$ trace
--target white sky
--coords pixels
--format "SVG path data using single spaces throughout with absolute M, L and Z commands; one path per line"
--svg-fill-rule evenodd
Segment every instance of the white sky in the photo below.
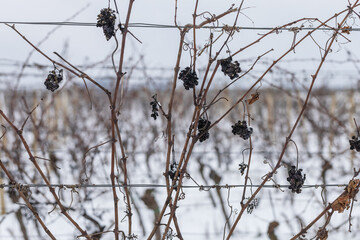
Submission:
M 323 20 L 346 8 L 348 4 L 348 0 L 318 0 L 314 1 L 306 0 L 249 0 L 244 2 L 244 15 L 240 15 L 237 25 L 247 27 L 275 27 L 303 17 L 316 17 Z M 72 1 L 68 0 L 54 1 L 39 0 L 27 1 L 10 1 L 0 0 L 0 21 L 63 21 L 81 9 L 88 5 L 88 7 L 71 21 L 95 23 L 97 15 L 101 9 L 107 7 L 109 1 L 88 1 L 82 0 Z M 80 64 L 102 60 L 111 53 L 115 45 L 113 40 L 107 42 L 100 28 L 88 27 L 63 26 L 54 33 L 40 48 L 55 59 L 59 59 L 51 53 L 55 51 L 62 53 L 66 42 L 68 48 L 65 55 L 68 60 L 75 64 Z M 160 67 L 173 68 L 175 63 L 179 36 L 178 29 L 169 29 L 133 28 L 129 30 L 144 43 L 142 45 L 129 36 L 126 54 L 127 59 L 132 58 L 130 65 L 143 54 L 146 67 Z M 130 22 L 173 24 L 174 20 L 174 0 L 136 0 Z M 3 24 L 0 24 L 0 72 L 15 72 L 19 69 L 1 65 L 7 59 L 23 61 L 32 49 L 25 41 L 12 30 Z M 283 54 L 291 45 L 294 34 L 288 31 L 284 31 L 280 34 L 274 35 L 261 43 L 237 56 L 237 60 L 245 59 L 257 56 L 272 48 L 275 50 L 266 56 L 273 59 Z M 334 59 L 345 59 L 345 49 L 350 50 L 356 56 L 360 56 L 359 42 L 360 32 L 352 32 L 348 37 L 353 41 L 345 45 L 335 45 L 333 54 L 328 57 Z M 34 43 L 40 42 L 54 26 L 30 25 L 17 25 L 16 27 L 30 40 Z M 229 8 L 233 2 L 236 6 L 242 1 L 214 0 L 200 0 L 198 12 L 209 11 L 215 14 L 220 14 Z M 233 52 L 254 40 L 267 31 L 241 30 L 229 45 Z M 291 54 L 286 58 L 320 58 L 318 47 L 310 39 L 296 50 L 296 54 Z M 192 14 L 195 1 L 179 1 L 178 18 L 179 24 L 184 25 L 192 22 Z M 208 38 L 209 30 L 199 30 L 197 40 L 199 46 L 204 45 Z M 122 22 L 124 22 L 128 3 L 127 1 L 118 1 L 119 8 Z M 314 63 L 291 66 L 291 70 L 296 71 L 305 68 L 311 72 L 314 68 Z M 331 66 L 331 71 L 339 67 L 339 71 L 351 71 L 352 75 L 356 73 L 352 65 L 347 66 Z M 49 64 L 47 60 L 38 54 L 34 54 L 30 62 Z M 313 36 L 318 39 L 320 44 L 325 41 L 331 33 L 320 32 Z M 225 24 L 232 25 L 235 17 L 235 13 L 220 21 L 220 25 Z M 184 53 L 181 68 L 189 64 L 189 53 Z M 96 75 L 109 75 L 113 72 L 96 71 Z M 205 63 L 207 56 L 203 56 L 199 63 Z M 192 38 L 190 33 L 187 39 L 191 43 Z M 304 30 L 299 36 L 308 32 Z M 248 68 L 247 64 L 241 67 Z M 345 42 L 342 38 L 339 42 Z M 225 53 L 220 56 L 226 57 Z M 105 64 L 110 65 L 110 61 Z

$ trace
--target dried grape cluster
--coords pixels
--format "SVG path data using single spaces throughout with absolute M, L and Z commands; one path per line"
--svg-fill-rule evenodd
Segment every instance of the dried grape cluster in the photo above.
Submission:
M 303 185 L 306 178 L 306 174 L 305 173 L 303 177 L 302 174 L 302 169 L 298 169 L 294 166 L 292 166 L 289 170 L 288 172 L 289 176 L 287 179 L 287 180 L 290 184 L 289 189 L 291 189 L 293 193 L 301 193 L 301 188 Z
M 188 89 L 193 88 L 197 85 L 198 85 L 198 78 L 196 72 L 191 69 L 190 67 L 186 67 L 185 69 L 181 71 L 179 75 L 179 79 L 183 81 L 183 84 L 186 90 L 190 90 Z
M 133 233 L 128 236 L 126 238 L 130 240 L 137 240 L 138 238 L 138 236 Z
M 253 130 L 252 128 L 247 126 L 247 122 L 245 120 L 243 121 L 239 121 L 233 125 L 232 126 L 232 132 L 234 135 L 238 135 L 245 140 L 249 138 L 253 132 Z
M 323 240 L 327 240 L 328 238 L 328 229 L 327 231 L 325 227 L 321 227 L 317 232 L 317 236 L 316 234 L 317 238 L 315 239 Z
M 241 175 L 243 175 L 248 165 L 244 163 L 240 163 L 242 164 L 239 164 L 239 170 L 241 173 Z
M 229 76 L 232 81 L 235 78 L 239 77 L 238 73 L 242 72 L 241 71 L 241 69 L 239 65 L 239 62 L 236 61 L 232 63 L 232 58 L 231 56 L 225 59 L 220 60 L 221 68 L 221 70 L 224 74 Z
M 209 134 L 208 130 L 209 126 L 210 128 L 211 122 L 203 118 L 200 118 L 198 124 L 198 132 L 199 130 L 198 136 L 200 136 L 199 140 L 202 142 L 208 139 L 209 138 Z
M 152 107 L 152 112 L 151 117 L 154 118 L 155 121 L 159 115 L 158 111 L 159 111 L 158 107 L 159 103 L 156 98 L 156 95 L 154 95 L 153 97 L 152 95 L 153 101 L 150 102 L 150 104 Z
M 63 73 L 62 75 L 63 70 L 62 69 L 60 70 L 55 69 L 51 71 L 50 71 L 44 83 L 44 84 L 48 90 L 51 90 L 52 92 L 59 88 L 59 84 L 63 79 Z
M 170 166 L 170 170 L 168 171 L 168 175 L 173 181 L 178 179 L 179 177 L 179 176 L 178 174 L 177 179 L 175 179 L 175 175 L 177 170 L 178 164 L 175 162 L 173 162 Z
M 247 213 L 250 214 L 252 213 L 254 209 L 256 209 L 259 204 L 259 202 L 258 198 L 254 198 L 249 204 L 247 208 Z M 247 199 L 249 199 L 248 197 Z
M 109 8 L 103 8 L 100 13 L 97 17 L 97 22 L 96 27 L 102 27 L 103 29 L 104 34 L 107 40 L 107 41 L 113 36 L 115 36 L 115 23 L 116 17 L 114 13 L 115 11 Z
M 352 138 L 353 139 L 349 140 L 350 145 L 350 149 L 353 150 L 355 149 L 357 152 L 360 152 L 360 141 L 359 137 L 352 136 Z
M 178 238 L 177 234 L 173 233 L 171 229 L 169 229 L 171 230 L 166 233 L 166 238 L 164 239 L 168 240 L 172 240 L 176 238 Z

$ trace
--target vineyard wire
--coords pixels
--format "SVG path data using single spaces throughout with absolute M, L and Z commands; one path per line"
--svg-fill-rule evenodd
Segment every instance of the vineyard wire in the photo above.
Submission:
M 14 21 L 0 21 L 0 23 L 6 24 L 29 25 L 50 25 L 61 26 L 92 27 L 96 26 L 96 23 L 84 22 L 39 22 Z M 191 26 L 179 26 L 163 24 L 147 23 L 143 23 L 129 23 L 129 28 L 149 28 L 166 29 L 191 28 Z M 260 30 L 266 31 L 276 29 L 280 31 L 284 30 L 293 31 L 294 27 L 286 27 L 282 28 L 278 27 L 245 27 L 235 26 L 235 30 Z M 306 27 L 300 27 L 302 28 L 295 27 L 298 30 L 312 30 L 316 29 L 321 31 L 329 31 L 334 30 L 334 28 L 322 27 L 324 28 Z M 198 29 L 222 29 L 229 26 L 223 25 L 225 26 L 209 26 L 195 27 Z M 359 32 L 360 28 L 349 28 L 351 29 L 345 28 L 347 29 L 339 29 L 341 30 L 348 31 L 353 32 L 351 31 Z
M 204 190 L 226 188 L 224 189 L 233 188 L 242 188 L 246 186 L 243 184 L 216 184 L 214 185 L 182 185 L 181 188 L 196 189 Z M 51 184 L 50 187 L 69 188 L 112 188 L 112 184 Z M 46 188 L 49 186 L 45 184 L 0 184 L 0 189 L 7 188 Z M 141 188 L 165 188 L 169 186 L 162 184 L 116 184 L 115 187 Z M 349 184 L 337 183 L 332 184 L 313 184 L 303 185 L 303 188 L 316 188 L 337 187 L 345 187 Z M 278 184 L 264 185 L 265 188 L 286 188 L 290 186 L 289 184 L 282 185 Z M 261 185 L 256 184 L 252 184 L 251 187 L 258 187 Z

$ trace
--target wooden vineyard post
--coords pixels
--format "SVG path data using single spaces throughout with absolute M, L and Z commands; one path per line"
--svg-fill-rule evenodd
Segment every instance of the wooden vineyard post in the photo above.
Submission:
M 267 121 L 268 129 L 270 133 L 270 137 L 271 141 L 272 141 L 276 140 L 274 138 L 275 135 L 274 132 L 274 120 L 275 114 L 273 93 L 272 93 L 269 91 L 267 91 L 265 95 L 267 110 L 267 117 L 268 115 Z
M 286 95 L 286 115 L 287 127 L 287 131 L 290 131 L 291 130 L 291 126 L 292 112 L 293 102 L 292 98 L 288 95 Z
M 348 95 L 349 97 L 349 104 L 350 108 L 348 112 L 349 112 L 349 121 L 350 125 L 349 138 L 353 137 L 352 136 L 351 134 L 354 134 L 356 131 L 356 127 L 354 121 L 354 117 L 356 113 L 355 102 L 355 95 L 353 90 L 352 89 Z M 350 158 L 351 168 L 354 168 L 355 151 L 350 151 Z
M 332 121 L 330 121 L 330 125 L 329 142 L 329 150 L 331 160 L 333 156 L 333 154 L 334 136 L 334 127 L 335 129 L 334 122 Z M 332 92 L 331 95 L 331 101 L 330 110 L 330 114 L 333 115 L 336 113 L 337 107 L 337 99 L 336 92 Z
M 0 188 L 0 215 L 5 215 L 6 211 L 5 199 L 4 194 L 4 188 Z M 6 138 L 5 136 L 0 140 L 2 141 L 1 145 L 5 148 L 6 146 Z M 3 184 L 3 173 L 4 172 L 0 171 L 0 184 Z M 2 100 L 4 99 L 3 92 L 0 92 L 0 99 Z M 4 106 L 1 104 L 5 101 L 0 101 L 0 109 L 3 109 Z M 3 119 L 1 117 L 0 120 L 0 125 L 4 125 Z M 1 126 L 0 133 L 0 137 L 3 133 L 3 129 L 4 130 Z M 2 152 L 0 148 L 0 160 L 2 156 Z

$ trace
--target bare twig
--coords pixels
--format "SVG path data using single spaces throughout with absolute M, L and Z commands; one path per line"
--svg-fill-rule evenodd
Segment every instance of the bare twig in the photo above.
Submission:
M 32 162 L 35 167 L 40 175 L 47 185 L 55 200 L 61 210 L 61 212 L 73 225 L 81 232 L 83 236 L 90 240 L 91 238 L 87 233 L 86 231 L 81 228 L 78 224 L 67 212 L 65 208 L 62 204 L 54 189 L 51 185 L 48 179 L 36 161 L 27 143 L 27 142 L 23 136 L 22 131 L 19 130 L 8 118 L 3 112 L 4 111 L 0 110 L 0 114 L 5 120 L 12 128 L 17 134 L 26 150 L 31 162 Z
M 281 165 L 282 159 L 285 153 L 287 146 L 290 141 L 291 137 L 295 130 L 305 110 L 310 97 L 311 92 L 313 88 L 315 81 L 327 56 L 331 49 L 331 47 L 335 40 L 337 35 L 338 29 L 333 35 L 327 47 L 323 57 L 314 75 L 312 75 L 312 81 L 309 88 L 304 104 L 291 130 L 289 134 L 286 139 L 284 146 L 277 163 L 273 170 L 267 174 L 263 181 L 260 185 L 264 185 L 273 175 L 276 171 Z M 232 227 L 226 239 L 229 240 L 236 227 L 243 213 L 249 204 L 255 197 L 262 188 L 261 186 L 260 186 L 243 206 Z M 340 24 L 342 26 L 346 20 L 349 14 L 346 15 Z M 359 0 L 358 0 L 353 4 L 353 8 L 357 6 Z M 338 15 L 337 13 L 334 17 L 332 17 L 326 21 L 326 23 Z M 301 42 L 304 38 L 297 43 L 294 47 Z M 286 54 L 292 50 L 290 49 Z M 308 35 L 311 33 L 309 31 Z
M 47 227 L 43 221 L 40 217 L 37 211 L 32 205 L 29 201 L 29 200 L 21 190 L 18 190 L 18 192 L 20 196 L 24 201 L 29 209 L 33 214 L 44 230 L 49 237 L 54 240 L 56 239 L 52 233 Z M 0 166 L 1 168 L 5 173 L 11 182 L 13 184 L 17 184 L 17 183 L 14 178 L 7 169 L 1 160 L 0 158 Z

